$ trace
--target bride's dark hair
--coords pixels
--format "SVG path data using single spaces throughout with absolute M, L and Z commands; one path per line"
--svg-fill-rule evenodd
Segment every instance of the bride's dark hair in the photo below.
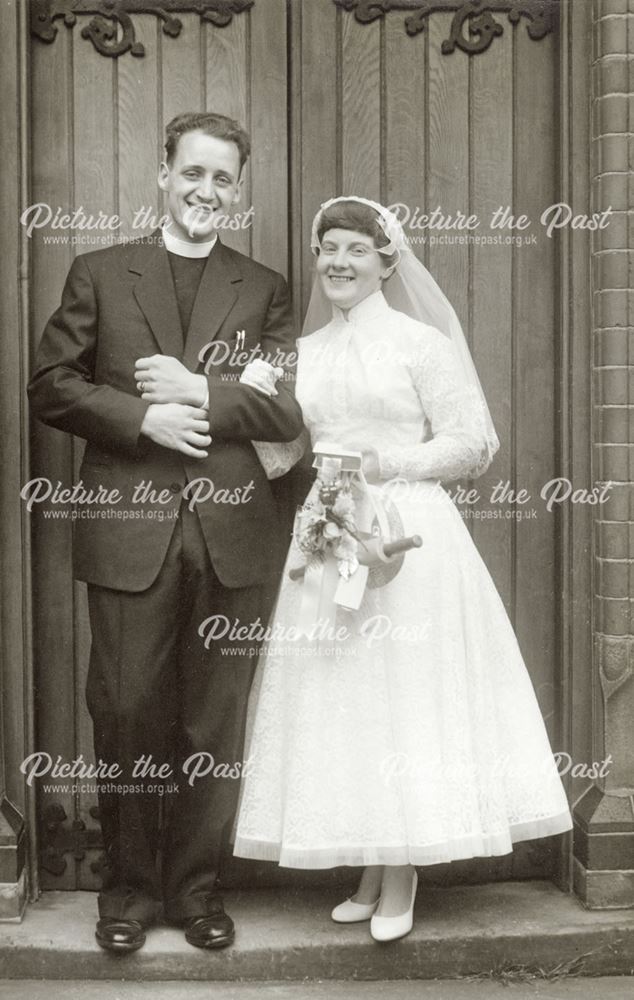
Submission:
M 359 232 L 372 238 L 377 249 L 389 245 L 389 240 L 379 222 L 377 213 L 371 206 L 355 201 L 339 201 L 323 210 L 317 230 L 317 236 L 320 244 L 325 233 L 332 229 L 341 229 Z M 398 253 L 391 255 L 383 254 L 386 267 L 398 261 Z

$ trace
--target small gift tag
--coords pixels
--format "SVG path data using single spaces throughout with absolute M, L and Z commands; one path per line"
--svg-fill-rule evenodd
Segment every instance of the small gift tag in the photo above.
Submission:
M 330 464 L 333 460 L 337 462 L 337 469 L 342 472 L 357 472 L 361 470 L 362 462 L 362 456 L 360 452 L 347 450 L 336 444 L 322 441 L 315 442 L 313 450 L 314 456 L 313 467 L 323 472 L 327 468 L 331 468 Z

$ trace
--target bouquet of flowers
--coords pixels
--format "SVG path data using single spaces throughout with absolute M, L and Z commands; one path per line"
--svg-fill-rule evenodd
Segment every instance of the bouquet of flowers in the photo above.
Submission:
M 317 477 L 306 503 L 298 509 L 294 529 L 295 544 L 306 560 L 305 566 L 289 568 L 289 577 L 296 582 L 302 581 L 303 589 L 298 623 L 302 634 L 310 635 L 315 623 L 334 620 L 337 606 L 353 611 L 360 608 L 366 586 L 383 586 L 400 570 L 404 551 L 422 545 L 419 536 L 403 537 L 402 524 L 396 510 L 372 496 L 363 475 L 361 452 L 347 450 L 339 445 L 318 441 L 314 448 Z
M 307 558 L 307 563 L 322 562 L 331 554 L 336 561 L 339 575 L 348 580 L 358 567 L 357 544 L 364 545 L 356 530 L 355 517 L 355 505 L 349 477 L 343 478 L 335 473 L 334 477 L 327 467 L 318 474 L 312 497 L 298 510 L 294 533 L 297 546 Z

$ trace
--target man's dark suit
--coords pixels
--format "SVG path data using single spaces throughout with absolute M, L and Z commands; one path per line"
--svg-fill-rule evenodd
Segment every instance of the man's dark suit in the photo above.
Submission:
M 148 239 L 79 256 L 70 269 L 61 304 L 44 331 L 29 392 L 35 414 L 47 424 L 87 439 L 80 476 L 86 489 L 120 490 L 123 500 L 109 509 L 125 516 L 80 517 L 74 524 L 74 575 L 87 582 L 93 639 L 87 696 L 94 725 L 96 757 L 122 766 L 120 782 L 131 781 L 133 763 L 142 753 L 162 764 L 174 751 L 179 794 L 171 810 L 163 852 L 162 887 L 157 872 L 159 795 L 100 793 L 102 825 L 112 877 L 100 896 L 100 915 L 153 920 L 163 896 L 168 916 L 177 921 L 212 910 L 218 859 L 231 824 L 238 784 L 235 778 L 207 776 L 190 786 L 177 767 L 190 755 L 204 751 L 225 764 L 241 760 L 245 708 L 254 662 L 255 642 L 212 643 L 207 650 L 197 630 L 201 620 L 218 613 L 248 624 L 264 609 L 262 588 L 280 568 L 280 553 L 289 540 L 278 521 L 269 483 L 250 442 L 254 440 L 287 441 L 302 429 L 301 412 L 290 392 L 278 382 L 278 396 L 270 397 L 237 382 L 242 365 L 228 360 L 238 343 L 246 355 L 259 344 L 264 354 L 294 351 L 287 290 L 281 276 L 217 242 L 205 266 L 186 336 L 181 327 L 168 255 L 158 233 Z M 207 458 L 197 460 L 160 446 L 139 433 L 148 403 L 140 399 L 134 377 L 136 359 L 161 353 L 179 358 L 190 371 L 204 371 L 198 356 L 210 342 L 230 345 L 208 375 L 210 444 Z M 190 511 L 181 496 L 186 483 L 199 478 L 213 481 L 213 495 Z M 156 494 L 144 502 L 133 502 L 133 493 L 142 481 Z M 222 502 L 233 496 L 245 496 L 245 503 Z

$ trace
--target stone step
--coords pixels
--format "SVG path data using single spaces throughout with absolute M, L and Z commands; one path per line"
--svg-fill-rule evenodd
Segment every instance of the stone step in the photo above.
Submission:
M 132 955 L 117 956 L 101 951 L 93 937 L 97 898 L 91 893 L 48 892 L 29 907 L 22 924 L 4 924 L 0 929 L 0 977 L 5 979 L 175 981 L 185 980 L 234 981 L 376 980 L 437 979 L 474 976 L 505 978 L 572 973 L 590 976 L 634 974 L 634 911 L 586 911 L 575 898 L 560 892 L 553 884 L 539 880 L 441 888 L 425 886 L 418 894 L 415 930 L 401 941 L 379 946 L 370 938 L 367 924 L 340 926 L 329 920 L 330 909 L 341 897 L 328 888 L 293 891 L 256 890 L 226 893 L 225 902 L 238 927 L 235 946 L 214 953 L 190 948 L 180 931 L 166 927 L 150 929 L 145 947 Z
M 391 1000 L 629 1000 L 634 994 L 634 981 L 628 977 L 572 978 L 555 980 L 537 979 L 514 982 L 510 991 L 505 983 L 491 978 L 477 979 L 360 982 L 344 981 L 289 983 L 214 983 L 213 1000 L 386 1000 L 386 995 Z M 210 989 L 207 983 L 182 982 L 140 983 L 113 980 L 100 982 L 13 980 L 0 981 L 0 1000 L 210 1000 Z

